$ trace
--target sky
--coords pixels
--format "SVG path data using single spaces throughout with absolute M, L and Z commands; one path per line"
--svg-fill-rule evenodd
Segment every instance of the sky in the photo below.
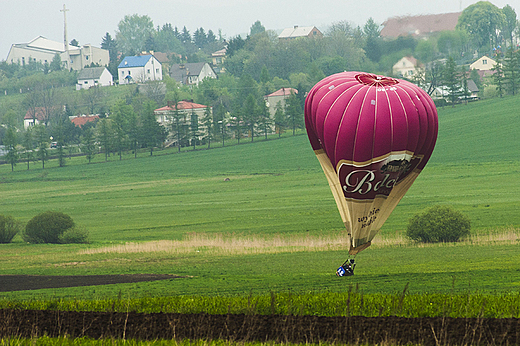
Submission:
M 168 23 L 181 29 L 185 26 L 192 34 L 201 26 L 205 31 L 212 30 L 217 36 L 220 29 L 225 38 L 248 33 L 253 23 L 259 20 L 266 29 L 278 31 L 295 25 L 304 26 L 314 26 L 323 31 L 332 23 L 343 21 L 362 26 L 371 17 L 379 24 L 391 17 L 397 16 L 459 12 L 478 0 L 123 0 L 0 0 L 0 60 L 5 60 L 13 43 L 26 43 L 39 36 L 43 36 L 54 41 L 63 42 L 64 15 L 62 11 L 64 3 L 66 7 L 68 41 L 75 39 L 81 44 L 91 44 L 99 47 L 103 37 L 108 32 L 114 39 L 118 24 L 126 15 L 148 15 L 152 20 L 155 27 Z M 501 8 L 508 4 L 513 7 L 520 18 L 520 0 L 490 0 L 493 4 Z

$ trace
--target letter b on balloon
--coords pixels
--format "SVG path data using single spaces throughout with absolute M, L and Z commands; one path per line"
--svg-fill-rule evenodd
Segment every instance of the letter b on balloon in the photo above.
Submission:
M 327 77 L 319 82 L 310 90 L 305 103 L 305 122 L 310 143 L 324 171 L 351 241 L 349 253 L 353 255 L 369 246 L 371 241 L 422 170 L 433 152 L 438 132 L 438 120 L 435 105 L 427 93 L 417 86 L 407 81 L 359 72 L 344 72 Z

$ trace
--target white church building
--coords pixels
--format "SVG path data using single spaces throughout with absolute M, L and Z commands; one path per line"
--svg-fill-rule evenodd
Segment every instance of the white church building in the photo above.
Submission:
M 15 44 L 12 45 L 6 60 L 8 64 L 17 63 L 24 65 L 33 62 L 49 63 L 50 64 L 56 54 L 59 54 L 64 68 L 75 70 L 80 70 L 91 65 L 93 63 L 102 66 L 107 66 L 109 63 L 109 54 L 108 50 L 95 47 L 89 44 L 86 44 L 78 47 L 69 45 L 66 51 L 64 43 L 53 41 L 41 36 L 39 36 L 27 43 Z

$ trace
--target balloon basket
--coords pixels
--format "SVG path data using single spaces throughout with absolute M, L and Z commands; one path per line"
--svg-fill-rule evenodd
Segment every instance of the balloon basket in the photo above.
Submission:
M 349 276 L 355 275 L 354 274 L 354 270 L 355 264 L 354 259 L 349 259 L 346 261 L 337 269 L 336 274 L 338 277 Z

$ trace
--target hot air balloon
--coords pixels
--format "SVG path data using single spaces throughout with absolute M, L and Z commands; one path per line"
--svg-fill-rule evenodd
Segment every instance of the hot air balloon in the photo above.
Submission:
M 350 242 L 349 257 L 337 271 L 337 276 L 353 275 L 354 260 L 350 257 L 367 248 L 393 210 L 425 166 L 433 151 L 437 136 L 438 128 L 437 112 L 434 103 L 427 93 L 412 83 L 403 80 L 359 72 L 343 72 L 324 78 L 311 89 L 305 101 L 305 122 L 310 143 L 324 171 L 348 234 Z

